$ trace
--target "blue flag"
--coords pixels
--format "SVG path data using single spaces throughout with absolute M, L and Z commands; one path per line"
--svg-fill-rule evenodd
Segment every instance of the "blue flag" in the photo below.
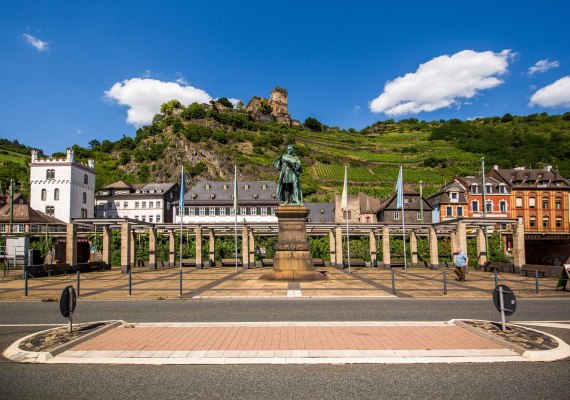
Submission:
M 404 195 L 403 190 L 403 176 L 402 165 L 400 168 L 397 184 L 396 191 L 397 189 L 397 203 L 396 208 L 399 209 L 403 207 L 403 199 Z
M 182 166 L 181 177 L 180 192 L 179 209 L 179 213 L 182 217 L 185 204 L 184 203 L 185 187 L 184 170 L 184 166 Z

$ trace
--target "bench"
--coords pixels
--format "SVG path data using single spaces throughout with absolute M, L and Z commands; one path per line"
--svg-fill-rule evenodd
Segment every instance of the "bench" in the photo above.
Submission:
M 316 267 L 324 267 L 325 265 L 323 259 L 319 258 L 313 258 L 313 266 Z M 352 264 L 352 259 L 351 261 L 351 266 Z
M 46 274 L 46 272 L 44 268 L 44 264 L 37 264 L 33 265 L 29 265 L 25 266 L 25 270 L 28 275 L 32 277 L 37 277 L 42 276 Z
M 196 267 L 196 260 L 194 259 L 182 259 L 182 266 L 185 267 Z
M 235 266 L 236 264 L 236 259 L 232 258 L 233 259 L 222 259 L 221 262 L 222 267 L 228 267 Z M 240 266 L 242 266 L 242 262 L 239 258 L 237 261 L 237 265 Z
M 64 273 L 65 274 L 70 271 L 71 267 L 69 264 L 61 263 L 57 264 L 48 264 L 44 265 L 44 269 L 48 276 Z
M 351 257 L 350 262 L 350 266 L 353 267 L 366 267 L 366 261 L 363 259 L 352 259 Z M 345 259 L 343 261 L 343 267 L 346 268 L 348 267 L 348 261 L 349 260 Z
M 501 271 L 502 264 L 498 262 L 495 262 L 487 261 L 479 268 L 482 268 L 486 273 L 487 269 L 491 272 L 493 272 L 496 270 L 497 272 Z
M 274 258 L 263 258 L 262 257 L 261 262 L 262 267 L 272 267 L 274 262 L 273 259 Z M 235 266 L 235 262 L 234 260 L 234 264 Z
M 542 278 L 543 276 L 544 278 L 549 271 L 549 266 L 545 265 L 543 265 L 525 264 L 522 269 L 522 273 L 523 271 L 526 276 L 528 276 L 528 272 L 530 272 L 542 274 Z

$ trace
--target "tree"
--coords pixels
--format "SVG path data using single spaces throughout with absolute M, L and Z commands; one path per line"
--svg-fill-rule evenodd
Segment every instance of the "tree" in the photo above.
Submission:
M 304 126 L 314 132 L 319 132 L 323 130 L 323 126 L 317 119 L 312 117 L 308 117 L 304 122 Z
M 101 144 L 97 139 L 93 139 L 89 141 L 88 144 L 91 150 L 92 149 L 93 149 L 100 146 Z
M 271 114 L 272 110 L 272 107 L 268 100 L 264 99 L 262 99 L 258 108 L 258 112 L 262 114 Z
M 201 119 L 205 117 L 206 116 L 206 112 L 204 108 L 200 103 L 194 102 L 185 109 L 181 114 L 182 117 L 188 120 L 195 119 Z
M 513 121 L 514 117 L 509 113 L 505 113 L 507 114 L 504 114 L 501 120 L 501 122 L 508 122 Z
M 224 106 L 224 107 L 228 108 L 233 109 L 233 105 L 226 97 L 222 97 L 220 98 L 216 101 Z
M 173 113 L 174 109 L 181 109 L 185 107 L 177 100 L 173 99 L 161 105 L 160 112 L 163 114 L 170 115 Z

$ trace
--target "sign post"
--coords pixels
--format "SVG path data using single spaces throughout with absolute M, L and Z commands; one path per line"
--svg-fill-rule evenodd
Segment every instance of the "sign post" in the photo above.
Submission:
M 516 298 L 513 291 L 505 285 L 497 285 L 493 293 L 493 300 L 497 310 L 501 312 L 502 331 L 506 331 L 506 321 L 505 316 L 510 316 L 515 312 L 516 308 Z
M 71 333 L 72 331 L 72 316 L 76 306 L 76 300 L 77 296 L 73 286 L 68 286 L 63 289 L 60 299 L 60 309 L 62 316 L 68 318 L 68 332 Z

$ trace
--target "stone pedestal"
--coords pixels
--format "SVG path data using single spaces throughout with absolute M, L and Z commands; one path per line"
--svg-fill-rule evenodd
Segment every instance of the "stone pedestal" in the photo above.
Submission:
M 292 281 L 315 280 L 327 280 L 326 276 L 314 271 L 312 258 L 307 240 L 306 231 L 306 219 L 310 211 L 305 206 L 288 206 L 279 206 L 276 211 L 279 226 L 278 241 L 275 246 L 275 251 L 273 263 L 273 271 L 262 276 L 261 279 L 268 280 L 281 280 Z

